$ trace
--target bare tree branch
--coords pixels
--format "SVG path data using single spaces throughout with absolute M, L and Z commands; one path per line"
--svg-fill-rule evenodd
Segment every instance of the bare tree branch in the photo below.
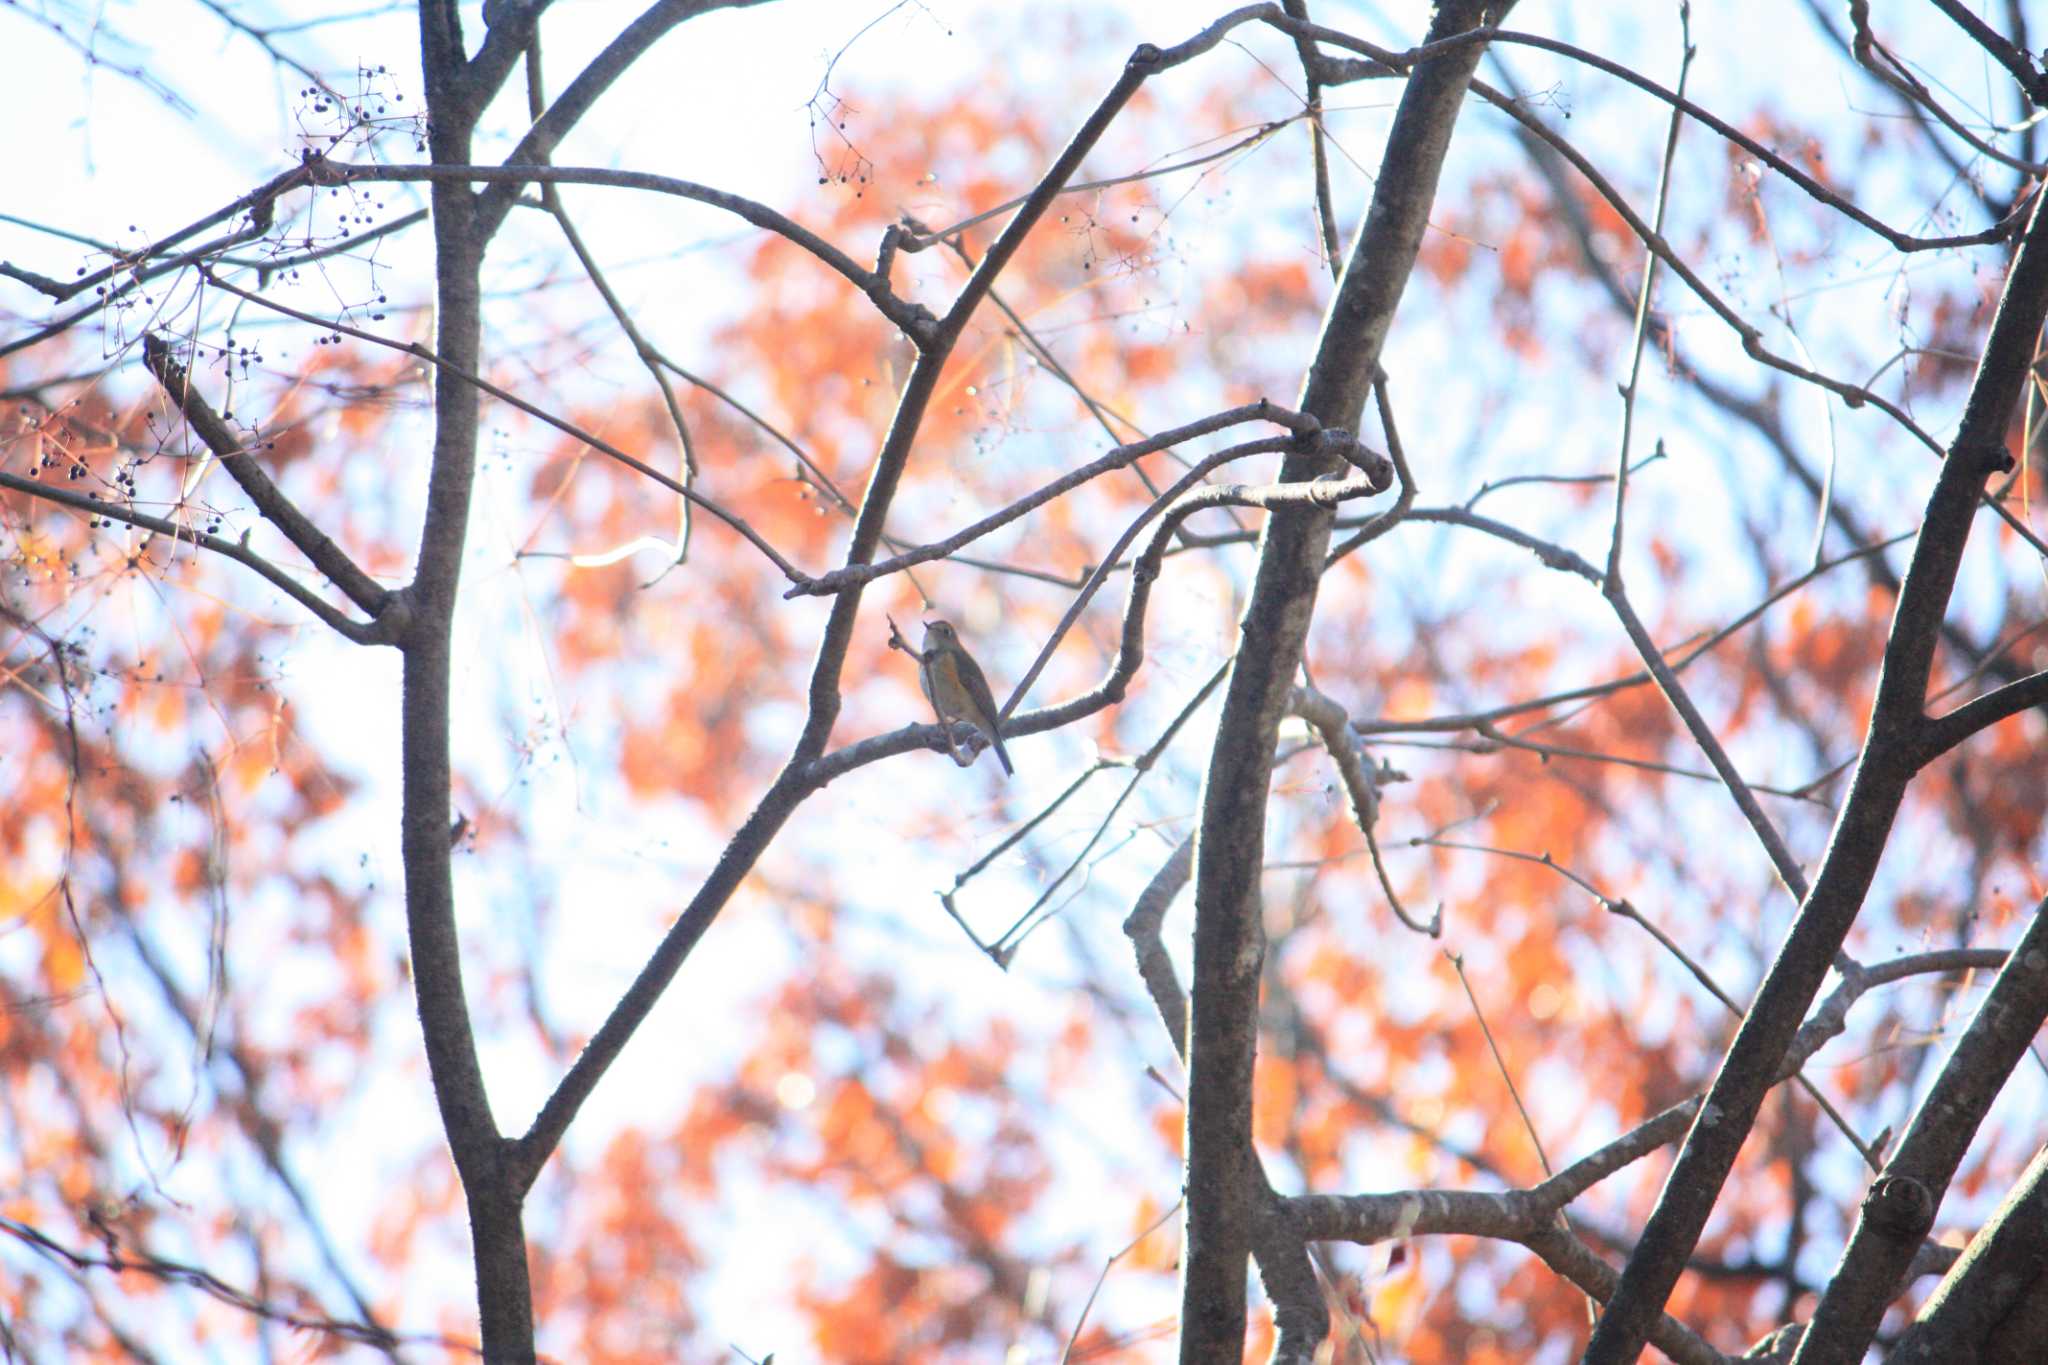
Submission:
M 2023 1361 L 2043 1338 L 2044 1277 L 2048 1277 L 2048 1146 L 2038 1152 L 1990 1220 L 1981 1227 L 1894 1348 L 1889 1358 L 1912 1365 L 1940 1365 L 1965 1359 Z
M 1306 510 L 1273 515 L 1264 529 L 1257 577 L 1244 613 L 1236 660 L 1206 777 L 1196 857 L 1196 925 L 1186 1133 L 1187 1211 L 1182 1286 L 1181 1362 L 1235 1360 L 1242 1352 L 1245 1308 L 1244 1277 L 1257 1201 L 1248 1161 L 1258 985 L 1263 948 L 1259 892 L 1265 815 L 1277 728 L 1303 649 L 1332 530 L 1327 510 Z M 1306 382 L 1301 407 L 1328 427 L 1355 430 L 1379 366 L 1380 352 L 1419 248 L 1456 117 L 1482 47 L 1464 42 L 1415 69 L 1396 115 L 1367 218 L 1343 275 Z M 1429 34 L 1435 41 L 1497 19 L 1500 10 L 1470 1 L 1440 5 Z M 1332 471 L 1333 455 L 1309 449 L 1292 453 L 1282 465 L 1281 480 L 1298 486 Z
M 260 511 L 306 558 L 368 615 L 378 618 L 390 603 L 393 594 L 372 579 L 278 488 L 248 451 L 236 433 L 192 387 L 189 373 L 177 362 L 168 343 L 154 331 L 143 338 L 144 362 L 196 433 Z
M 1923 1098 L 1893 1155 L 1868 1191 L 1847 1247 L 1815 1309 L 1792 1365 L 1853 1364 L 1861 1360 L 1934 1218 L 1943 1196 L 1986 1114 L 2048 1015 L 2048 899 L 2039 904 L 1945 1066 Z
M 1767 1082 L 1858 913 L 1917 763 L 1926 722 L 1924 705 L 1934 650 L 1979 497 L 1989 476 L 2011 465 L 2002 441 L 2048 307 L 2048 224 L 2037 197 L 2031 223 L 2006 283 L 1955 441 L 1935 481 L 1885 650 L 1873 713 L 1857 769 L 1825 857 L 1790 932 L 1720 1070 L 1703 1111 L 1713 1121 L 1695 1123 L 1624 1274 L 1621 1285 L 1587 1348 L 1586 1365 L 1624 1365 L 1633 1359 L 1689 1257 L 1759 1110 Z
M 1923 766 L 1985 729 L 2033 707 L 2048 705 L 2048 670 L 2015 680 L 1929 721 L 1922 732 L 1919 765 Z

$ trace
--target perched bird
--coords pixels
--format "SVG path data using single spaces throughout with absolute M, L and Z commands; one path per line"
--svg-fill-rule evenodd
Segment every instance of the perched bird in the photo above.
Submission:
M 954 626 L 943 620 L 925 622 L 924 646 L 920 658 L 922 687 L 941 725 L 948 729 L 948 747 L 959 766 L 968 766 L 974 760 L 971 753 L 964 759 L 952 741 L 951 723 L 966 720 L 989 739 L 1007 777 L 1015 772 L 998 733 L 999 712 L 984 673 L 961 644 Z

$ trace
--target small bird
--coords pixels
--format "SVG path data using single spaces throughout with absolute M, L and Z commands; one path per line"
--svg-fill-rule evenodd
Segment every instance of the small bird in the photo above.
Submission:
M 959 641 L 955 628 L 943 619 L 925 622 L 924 648 L 920 656 L 921 685 L 941 725 L 947 729 L 948 749 L 962 768 L 973 763 L 971 751 L 964 759 L 952 741 L 951 724 L 963 720 L 988 737 L 1007 777 L 1015 772 L 998 733 L 999 714 L 992 693 L 983 672 Z

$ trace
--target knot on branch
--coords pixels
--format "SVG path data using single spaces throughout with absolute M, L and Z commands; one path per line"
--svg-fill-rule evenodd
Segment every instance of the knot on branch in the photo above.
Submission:
M 1307 454 L 1330 456 L 1350 460 L 1347 448 L 1357 444 L 1356 436 L 1344 428 L 1318 427 L 1298 433 L 1295 442 L 1296 448 Z
M 1382 492 L 1392 485 L 1394 474 L 1392 463 L 1386 456 L 1364 445 L 1352 431 L 1336 427 L 1325 427 L 1301 433 L 1297 439 L 1297 448 L 1305 453 L 1340 460 L 1365 474 L 1374 493 Z
M 1936 1204 L 1931 1191 L 1923 1182 L 1909 1176 L 1891 1175 L 1881 1177 L 1873 1183 L 1862 1204 L 1863 1217 L 1876 1228 L 1901 1240 L 1918 1241 L 1933 1227 Z
M 344 164 L 330 161 L 322 152 L 305 148 L 301 153 L 301 167 L 309 184 L 323 187 L 346 184 L 350 178 L 350 169 Z
M 912 302 L 903 305 L 905 316 L 903 330 L 923 353 L 935 343 L 940 327 L 939 319 L 924 304 Z M 879 295 L 891 295 L 884 280 L 879 291 Z
M 371 629 L 371 637 L 375 643 L 395 645 L 405 639 L 413 626 L 415 615 L 413 594 L 405 590 L 393 590 L 374 614 Z
M 1989 477 L 2008 472 L 2014 468 L 2015 462 L 2010 452 L 2002 442 L 1960 443 L 1951 448 L 1949 458 L 1968 460 L 1967 467 L 1980 477 Z
M 1163 60 L 1165 55 L 1164 51 L 1153 43 L 1140 43 L 1133 51 L 1126 65 L 1128 70 L 1139 71 L 1149 71 L 1157 68 Z
M 1771 1362 L 1785 1362 L 1791 1360 L 1806 1329 L 1806 1324 L 1789 1324 L 1777 1329 L 1752 1346 L 1738 1358 L 1744 1361 Z
M 482 10 L 483 22 L 488 29 L 523 23 L 528 19 L 535 8 L 533 0 L 485 0 Z
M 1335 87 L 1363 80 L 1395 77 L 1402 74 L 1403 68 L 1376 58 L 1333 58 L 1318 52 L 1309 72 L 1318 83 L 1326 87 Z

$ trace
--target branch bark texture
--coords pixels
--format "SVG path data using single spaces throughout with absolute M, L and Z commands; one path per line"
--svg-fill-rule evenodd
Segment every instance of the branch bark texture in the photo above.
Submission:
M 1263 939 L 1259 890 L 1264 853 L 1264 825 L 1277 731 L 1303 652 L 1335 515 L 1324 508 L 1284 508 L 1273 512 L 1263 531 L 1256 580 L 1241 620 L 1239 645 L 1204 786 L 1196 855 L 1196 917 L 1190 1030 L 1181 1362 L 1240 1362 L 1246 1309 L 1246 1271 L 1260 1184 L 1251 1161 L 1251 1090 Z M 1460 44 L 1415 67 L 1392 128 L 1370 208 L 1330 305 L 1299 408 L 1329 428 L 1356 430 L 1389 328 L 1421 243 L 1454 124 L 1484 44 Z M 1434 42 L 1484 25 L 1506 8 L 1465 1 L 1441 5 L 1429 36 Z M 1280 480 L 1292 485 L 1328 476 L 1338 462 L 1328 453 L 1302 448 L 1284 460 Z

